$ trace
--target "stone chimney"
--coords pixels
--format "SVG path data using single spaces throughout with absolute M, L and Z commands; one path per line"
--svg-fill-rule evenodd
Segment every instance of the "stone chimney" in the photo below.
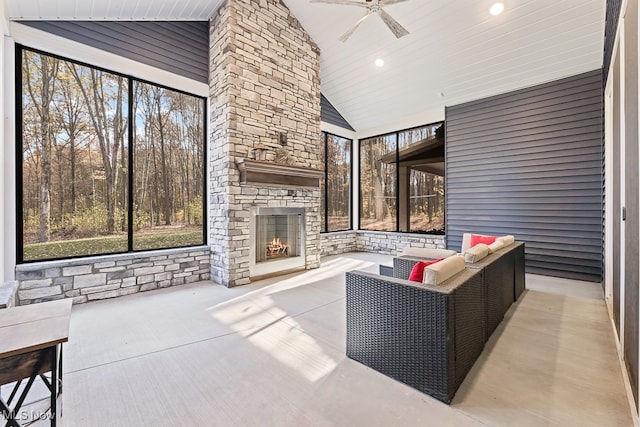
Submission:
M 320 190 L 316 187 L 241 183 L 236 161 L 251 158 L 255 147 L 262 143 L 267 149 L 267 162 L 286 162 L 293 166 L 316 169 L 320 166 L 319 152 L 320 130 L 320 74 L 319 49 L 281 0 L 226 0 L 212 18 L 210 24 L 210 115 L 208 158 L 210 164 L 209 239 L 212 254 L 211 279 L 226 286 L 249 284 L 250 247 L 254 243 L 250 235 L 250 218 L 252 209 L 259 207 L 280 208 L 305 208 L 305 229 L 306 269 L 318 268 L 320 256 Z

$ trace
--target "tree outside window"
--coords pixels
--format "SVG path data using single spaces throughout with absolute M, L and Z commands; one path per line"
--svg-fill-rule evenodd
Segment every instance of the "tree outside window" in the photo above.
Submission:
M 321 138 L 321 158 L 324 163 L 325 176 L 321 180 L 321 212 L 322 232 L 329 232 L 342 231 L 351 229 L 351 160 L 352 140 L 328 133 L 322 131 Z
M 17 191 L 22 203 L 19 213 L 21 226 L 18 261 L 31 261 L 125 252 L 135 250 L 204 244 L 203 205 L 204 126 L 205 106 L 203 98 L 137 81 L 132 78 L 24 48 L 19 48 L 21 90 L 18 108 L 19 149 L 22 154 Z
M 444 233 L 444 130 L 442 122 L 361 140 L 360 145 L 360 228 L 367 230 L 411 232 L 440 234 Z

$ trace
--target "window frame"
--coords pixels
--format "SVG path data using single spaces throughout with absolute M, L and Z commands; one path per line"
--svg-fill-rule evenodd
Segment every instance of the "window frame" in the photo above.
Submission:
M 322 130 L 321 132 L 324 146 L 324 158 L 322 159 L 324 166 L 324 190 L 321 195 L 324 200 L 324 212 L 323 231 L 321 228 L 321 234 L 336 233 L 338 232 L 353 231 L 353 220 L 352 216 L 353 212 L 353 165 L 354 167 L 353 156 L 354 140 L 334 133 Z M 349 165 L 349 204 L 347 212 L 349 216 L 348 221 L 348 228 L 339 230 L 329 230 L 329 222 L 328 187 L 328 145 L 329 135 L 349 141 L 349 152 L 350 156 Z
M 426 235 L 443 235 L 439 233 L 408 231 L 400 231 L 400 215 L 396 212 L 395 225 L 395 230 L 391 231 L 387 230 L 378 230 L 362 229 L 362 187 L 362 142 L 371 139 L 395 135 L 396 141 L 395 153 L 396 155 L 395 181 L 395 197 L 397 210 L 399 208 L 400 198 L 400 168 L 398 168 L 400 148 L 399 137 L 401 133 L 423 128 L 432 127 L 439 124 L 442 126 L 445 125 L 445 120 L 441 120 L 407 128 L 385 133 L 369 136 L 365 138 L 359 138 L 358 150 L 358 193 L 359 197 L 357 211 L 357 226 L 359 231 L 385 232 L 390 233 L 415 234 Z M 443 221 L 445 225 L 445 236 L 446 234 L 446 192 L 445 190 L 443 205 Z M 445 143 L 445 176 L 446 174 L 446 141 Z
M 15 43 L 15 128 L 16 202 L 15 210 L 16 218 L 16 264 L 26 264 L 64 260 L 80 259 L 100 256 L 142 253 L 163 250 L 197 247 L 207 244 L 207 208 L 209 195 L 207 190 L 208 116 L 208 98 L 203 96 L 127 74 L 66 57 L 22 44 Z M 31 52 L 117 76 L 124 77 L 128 91 L 127 108 L 127 135 L 126 142 L 128 151 L 127 158 L 127 171 L 128 175 L 127 190 L 127 250 L 118 252 L 95 253 L 88 255 L 75 255 L 71 256 L 32 260 L 24 260 L 24 256 L 23 177 L 23 97 L 24 93 L 22 81 L 23 51 Z M 131 114 L 133 110 L 133 98 L 132 93 L 134 82 L 138 82 L 154 86 L 200 99 L 203 103 L 202 117 L 203 165 L 202 183 L 203 188 L 202 203 L 203 222 L 202 227 L 202 243 L 190 245 L 161 248 L 133 250 L 134 231 L 133 226 L 133 198 L 135 165 L 134 161 L 133 120 Z

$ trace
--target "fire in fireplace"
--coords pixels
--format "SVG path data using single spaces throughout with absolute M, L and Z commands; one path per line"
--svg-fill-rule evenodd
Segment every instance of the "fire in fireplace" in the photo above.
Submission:
M 289 256 L 288 249 L 288 244 L 284 242 L 278 237 L 274 237 L 267 245 L 267 251 L 266 258 L 270 259 L 282 257 Z
M 252 217 L 254 224 L 252 228 L 255 244 L 251 255 L 253 259 L 252 268 L 252 276 L 276 273 L 305 265 L 304 248 L 304 209 L 294 208 L 257 208 Z

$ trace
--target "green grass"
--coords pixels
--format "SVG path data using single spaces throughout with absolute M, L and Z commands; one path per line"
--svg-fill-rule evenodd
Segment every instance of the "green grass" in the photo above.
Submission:
M 24 244 L 24 261 L 30 261 L 54 259 L 122 252 L 127 252 L 127 235 L 116 235 L 114 236 L 104 236 L 92 238 L 67 240 L 42 243 Z M 169 248 L 203 244 L 202 229 L 168 229 L 150 230 L 140 233 L 134 233 L 134 250 L 143 250 Z

